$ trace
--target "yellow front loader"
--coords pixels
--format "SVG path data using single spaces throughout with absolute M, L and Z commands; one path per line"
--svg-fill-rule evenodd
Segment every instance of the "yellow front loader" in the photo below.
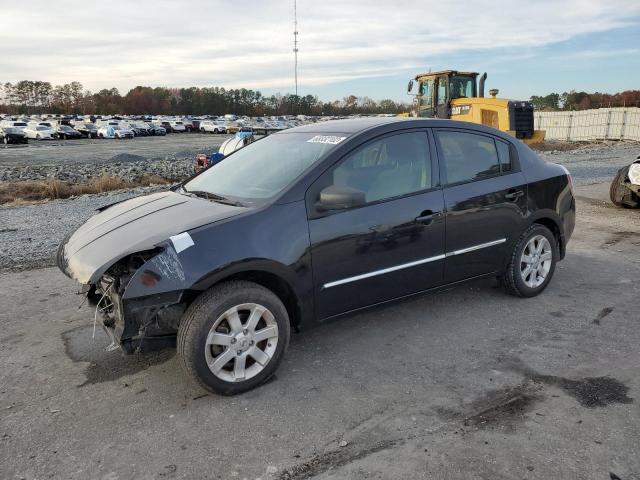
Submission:
M 544 142 L 545 132 L 542 130 L 535 130 L 533 105 L 527 101 L 516 101 L 497 98 L 498 90 L 489 90 L 490 97 L 484 97 L 484 85 L 487 75 L 483 74 L 477 82 L 479 74 L 475 72 L 463 72 L 450 70 L 420 74 L 409 82 L 408 93 L 412 93 L 417 84 L 415 111 L 416 116 L 430 118 L 444 118 L 481 124 L 501 130 L 529 144 Z

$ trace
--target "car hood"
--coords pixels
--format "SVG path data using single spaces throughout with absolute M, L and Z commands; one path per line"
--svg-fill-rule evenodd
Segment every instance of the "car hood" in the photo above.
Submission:
M 57 262 L 62 271 L 70 277 L 84 284 L 94 283 L 112 264 L 130 254 L 152 249 L 172 236 L 194 228 L 238 215 L 249 210 L 249 208 L 222 204 L 173 192 L 163 192 L 134 198 L 108 207 L 92 217 L 63 242 L 59 247 Z

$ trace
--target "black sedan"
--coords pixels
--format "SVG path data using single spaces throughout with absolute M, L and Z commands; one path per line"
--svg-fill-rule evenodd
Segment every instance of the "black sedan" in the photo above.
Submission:
M 88 123 L 79 123 L 75 124 L 75 129 L 80 132 L 83 137 L 90 138 L 98 138 L 98 129 L 94 123 L 86 122 Z
M 223 394 L 240 393 L 264 382 L 274 373 L 287 348 L 291 331 L 353 311 L 480 278 L 498 278 L 508 294 L 533 298 L 548 286 L 574 229 L 575 205 L 570 175 L 564 167 L 546 162 L 520 141 L 488 127 L 444 120 L 378 118 L 327 122 L 290 129 L 248 145 L 173 190 L 143 196 L 105 207 L 67 239 L 58 250 L 58 265 L 67 275 L 79 281 L 114 342 L 128 353 L 177 340 L 177 349 L 186 373 L 207 390 Z
M 27 144 L 28 140 L 26 136 L 20 129 L 12 127 L 4 127 L 0 129 L 0 142 L 7 144 Z
M 59 125 L 56 130 L 59 138 L 64 139 L 76 139 L 84 137 L 79 131 L 67 125 Z
M 167 130 L 163 127 L 158 125 L 153 124 L 149 124 L 149 134 L 155 136 L 164 136 L 167 134 Z

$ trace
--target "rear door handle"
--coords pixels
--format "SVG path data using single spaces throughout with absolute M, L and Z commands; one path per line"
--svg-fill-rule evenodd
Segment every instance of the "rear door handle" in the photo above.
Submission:
M 415 219 L 416 222 L 421 223 L 427 225 L 431 223 L 434 219 L 440 217 L 442 214 L 442 212 L 434 212 L 431 210 L 425 210 L 417 217 Z
M 524 191 L 520 190 L 509 190 L 509 192 L 505 194 L 505 198 L 508 200 L 513 201 L 524 195 Z

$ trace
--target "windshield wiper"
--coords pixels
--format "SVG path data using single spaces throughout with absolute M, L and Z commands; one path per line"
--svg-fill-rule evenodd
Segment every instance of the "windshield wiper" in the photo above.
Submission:
M 219 203 L 235 206 L 245 206 L 240 202 L 231 200 L 226 197 L 213 193 L 205 191 L 192 190 L 188 190 L 182 185 L 182 189 L 186 194 L 190 194 L 199 197 L 205 198 L 209 200 L 213 200 Z

